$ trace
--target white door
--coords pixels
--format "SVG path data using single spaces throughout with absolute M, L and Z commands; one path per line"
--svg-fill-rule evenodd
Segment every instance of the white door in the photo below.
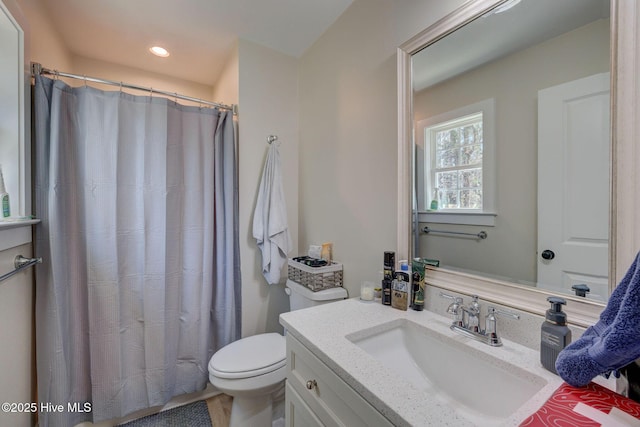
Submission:
M 584 78 L 542 90 L 538 94 L 538 287 L 572 294 L 571 286 L 575 284 L 587 284 L 591 290 L 588 297 L 607 300 L 608 278 L 609 198 L 610 182 L 609 170 L 610 124 L 609 72 Z

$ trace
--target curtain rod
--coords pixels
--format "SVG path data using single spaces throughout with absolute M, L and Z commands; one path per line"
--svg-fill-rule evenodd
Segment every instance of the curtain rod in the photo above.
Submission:
M 213 102 L 176 93 L 164 91 L 142 86 L 92 77 L 62 72 L 45 68 L 41 64 L 32 62 L 31 65 L 31 72 L 32 76 L 43 74 L 59 77 L 63 77 L 82 80 L 88 82 L 104 84 L 116 86 L 123 88 L 133 89 L 163 95 L 168 97 L 180 99 L 218 108 L 232 111 L 234 115 L 238 115 L 237 104 L 229 105 Z

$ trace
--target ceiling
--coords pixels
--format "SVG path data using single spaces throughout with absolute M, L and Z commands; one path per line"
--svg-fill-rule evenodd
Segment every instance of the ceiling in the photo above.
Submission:
M 414 90 L 419 91 L 514 52 L 524 49 L 565 33 L 599 19 L 609 18 L 610 0 L 523 0 L 512 8 L 501 13 L 491 13 L 479 18 L 416 54 L 413 58 Z
M 163 74 L 208 85 L 214 84 L 231 53 L 236 39 L 242 38 L 295 57 L 301 56 L 349 6 L 353 0 L 41 0 L 67 47 L 73 54 Z M 149 54 L 148 49 L 156 44 L 164 47 L 172 54 L 167 58 L 159 58 Z

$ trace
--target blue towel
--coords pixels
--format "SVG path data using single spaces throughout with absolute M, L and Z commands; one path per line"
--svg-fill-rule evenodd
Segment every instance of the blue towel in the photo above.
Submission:
M 609 375 L 612 371 L 616 371 L 640 357 L 640 252 L 623 279 L 610 296 L 608 303 L 596 324 L 588 328 L 580 338 L 561 351 L 556 361 L 556 371 L 568 384 L 578 387 L 585 386 L 596 376 L 602 374 Z

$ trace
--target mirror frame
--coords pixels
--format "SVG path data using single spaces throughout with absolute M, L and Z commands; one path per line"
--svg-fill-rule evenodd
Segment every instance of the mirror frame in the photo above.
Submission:
M 611 0 L 610 30 L 611 34 L 611 131 L 610 200 L 609 288 L 611 292 L 622 278 L 633 261 L 640 246 L 640 193 L 635 185 L 640 179 L 640 148 L 636 149 L 636 141 L 640 141 L 640 103 L 636 96 L 640 83 L 640 1 Z M 434 43 L 482 15 L 499 6 L 509 0 L 470 0 L 434 24 L 402 44 L 397 50 L 398 100 L 398 198 L 397 249 L 398 259 L 412 259 L 412 188 L 414 179 L 413 150 L 413 99 L 411 58 L 413 54 Z M 554 295 L 549 292 L 516 284 L 438 268 L 430 268 L 426 276 L 426 281 L 428 285 L 463 294 L 477 295 L 484 300 L 543 316 L 548 308 L 547 296 Z M 585 327 L 596 323 L 605 304 L 577 297 L 562 295 L 568 302 L 566 310 L 570 324 Z M 625 91 L 617 88 L 634 88 Z
M 0 0 L 0 13 L 4 13 L 14 26 L 18 35 L 18 63 L 14 65 L 23 71 L 18 73 L 18 87 L 20 88 L 18 98 L 18 139 L 16 143 L 18 147 L 18 194 L 11 193 L 12 216 L 26 216 L 31 214 L 32 201 L 31 196 L 31 93 L 30 85 L 31 79 L 29 41 L 29 27 L 25 16 L 15 0 Z M 11 228 L 15 223 L 6 226 Z

